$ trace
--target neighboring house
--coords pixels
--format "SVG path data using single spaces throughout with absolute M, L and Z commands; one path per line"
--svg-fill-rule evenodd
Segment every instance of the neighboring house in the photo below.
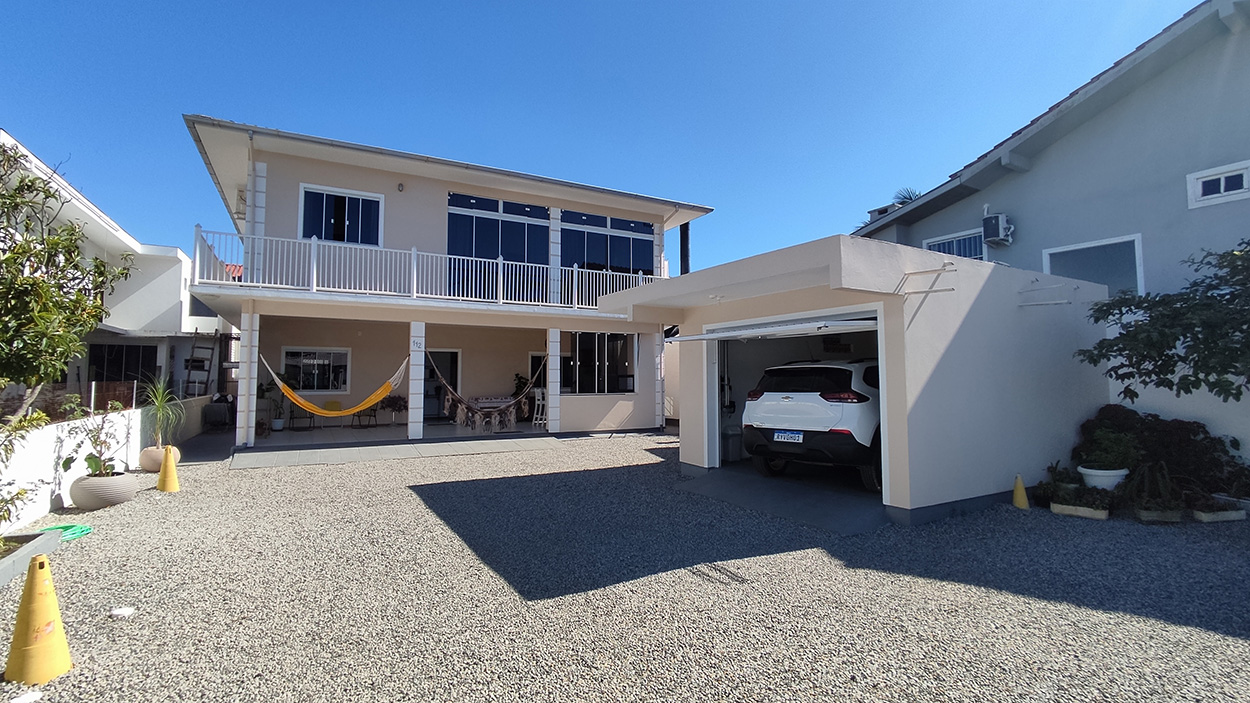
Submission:
M 196 231 L 193 293 L 241 330 L 237 444 L 252 446 L 266 409 L 256 402 L 256 384 L 269 378 L 259 358 L 295 380 L 300 395 L 320 404 L 351 408 L 384 383 L 402 360 L 407 359 L 408 438 L 424 437 L 424 423 L 442 415 L 444 393 L 434 376 L 434 367 L 466 400 L 507 397 L 516 389 L 515 377 L 539 376 L 548 397 L 549 432 L 652 428 L 663 425 L 662 326 L 596 310 L 598 296 L 642 285 L 663 274 L 664 232 L 712 211 L 706 207 L 437 158 L 269 129 L 201 116 L 184 118 L 231 218 L 234 232 Z
M 1105 284 L 1112 290 L 1157 293 L 1176 291 L 1196 274 L 1180 262 L 1204 249 L 1225 251 L 1250 234 L 1250 1 L 1211 0 L 1200 5 L 918 200 L 900 207 L 891 206 L 870 212 L 872 218 L 856 235 Z M 1148 391 L 1134 404 L 1135 409 L 1203 421 L 1216 432 L 1250 439 L 1250 400 L 1225 404 L 1204 392 L 1178 399 L 1163 391 Z M 1002 238 L 993 235 L 1004 223 L 1013 228 Z M 1111 384 L 1109 401 L 1117 400 L 1118 386 Z
M 83 253 L 118 265 L 126 254 L 133 256 L 130 279 L 120 282 L 105 301 L 110 313 L 98 329 L 86 336 L 87 355 L 70 363 L 66 373 L 66 391 L 88 398 L 92 382 L 134 382 L 161 375 L 170 377 L 176 389 L 189 391 L 190 395 L 210 394 L 217 388 L 215 364 L 193 378 L 199 381 L 188 389 L 188 359 L 192 357 L 197 332 L 203 340 L 221 331 L 228 334 L 230 329 L 216 314 L 193 298 L 188 290 L 191 278 L 191 259 L 178 248 L 140 243 L 8 133 L 0 129 L 0 142 L 17 147 L 26 157 L 33 172 L 52 181 L 64 199 L 59 219 L 81 223 L 84 232 Z

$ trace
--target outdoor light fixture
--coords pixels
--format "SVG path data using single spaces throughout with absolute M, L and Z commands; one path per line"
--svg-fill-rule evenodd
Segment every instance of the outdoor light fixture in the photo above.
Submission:
M 397 188 L 399 192 L 403 192 L 404 188 L 404 184 L 402 182 L 398 184 Z

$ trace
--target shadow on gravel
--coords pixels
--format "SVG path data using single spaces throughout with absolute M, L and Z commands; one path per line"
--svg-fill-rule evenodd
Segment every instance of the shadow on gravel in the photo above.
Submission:
M 728 522 L 723 511 L 735 509 L 710 501 L 697 505 L 671 488 L 671 472 L 658 471 L 655 464 L 648 465 L 409 486 L 425 504 L 524 599 L 539 600 L 592 590 L 655 574 L 717 562 L 820 546 L 810 531 L 787 529 L 786 523 L 741 510 Z
M 1101 522 L 1056 516 L 1036 509 L 1026 513 L 1002 505 L 989 511 L 916 528 L 896 528 L 825 547 L 849 568 L 866 569 L 965 584 L 1103 611 L 1125 613 L 1250 640 L 1250 607 L 1244 598 L 1250 578 L 1250 531 L 1247 524 L 1152 526 L 1125 519 Z

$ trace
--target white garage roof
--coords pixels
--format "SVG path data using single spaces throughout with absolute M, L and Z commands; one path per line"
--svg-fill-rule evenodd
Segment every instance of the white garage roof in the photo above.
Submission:
M 672 342 L 727 340 L 770 339 L 804 336 L 819 334 L 827 334 L 875 331 L 877 327 L 876 320 L 815 320 L 813 321 L 791 321 L 720 329 L 702 334 L 674 337 L 665 341 Z

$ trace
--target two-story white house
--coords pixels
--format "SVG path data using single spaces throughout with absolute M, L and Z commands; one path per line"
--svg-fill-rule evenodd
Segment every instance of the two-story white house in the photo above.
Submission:
M 656 428 L 663 424 L 662 326 L 596 310 L 599 296 L 641 285 L 664 275 L 664 233 L 712 211 L 708 207 L 421 155 L 276 130 L 190 114 L 184 119 L 232 220 L 234 232 L 209 232 L 197 227 L 191 292 L 241 330 L 237 445 L 254 445 L 258 416 L 256 384 L 269 378 L 260 360 L 295 380 L 300 396 L 324 406 L 352 407 L 382 385 L 407 358 L 408 439 L 423 438 L 426 424 L 443 413 L 443 395 L 435 370 L 465 399 L 507 396 L 516 390 L 516 377 L 540 376 L 547 395 L 547 432 Z

